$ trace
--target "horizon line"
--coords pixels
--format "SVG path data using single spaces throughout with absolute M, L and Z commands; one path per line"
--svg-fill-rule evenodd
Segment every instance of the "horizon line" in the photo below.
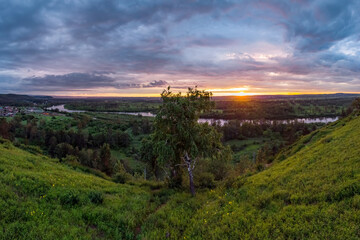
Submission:
M 360 95 L 360 92 L 302 92 L 304 93 L 298 92 L 285 92 L 287 93 L 279 92 L 257 93 L 246 93 L 240 92 L 242 93 L 230 93 L 214 94 L 214 92 L 212 97 L 249 97 L 272 96 L 290 96 L 313 95 L 338 95 L 342 94 L 347 95 Z M 55 98 L 160 98 L 162 94 L 125 94 L 127 95 L 122 94 L 116 95 L 117 94 L 91 95 L 53 95 L 31 94 L 23 94 L 7 93 L 10 94 L 20 95 L 37 96 L 49 96 Z

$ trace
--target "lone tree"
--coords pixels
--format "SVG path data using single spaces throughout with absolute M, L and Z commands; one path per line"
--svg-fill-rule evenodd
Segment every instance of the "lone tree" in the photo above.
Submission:
M 172 93 L 169 87 L 162 92 L 161 96 L 163 103 L 155 119 L 154 126 L 154 132 L 152 136 L 152 141 L 154 144 L 154 151 L 157 157 L 156 160 L 159 165 L 167 168 L 170 173 L 170 183 L 171 187 L 176 187 L 181 185 L 182 181 L 183 167 L 186 167 L 189 178 L 191 195 L 195 196 L 195 190 L 193 176 L 193 172 L 197 161 L 207 157 L 216 158 L 220 159 L 223 152 L 228 149 L 223 146 L 221 142 L 221 134 L 217 132 L 214 128 L 206 123 L 198 123 L 200 113 L 211 110 L 214 106 L 214 102 L 210 100 L 213 93 L 197 90 L 197 88 L 189 88 L 185 96 L 180 93 Z

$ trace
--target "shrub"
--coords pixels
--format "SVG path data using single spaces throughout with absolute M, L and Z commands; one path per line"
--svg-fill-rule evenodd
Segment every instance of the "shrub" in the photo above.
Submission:
M 265 165 L 262 163 L 258 163 L 255 165 L 255 169 L 259 172 L 263 171 L 264 169 L 265 171 Z
M 214 175 L 208 172 L 203 172 L 198 174 L 193 178 L 195 178 L 194 182 L 196 187 L 205 188 L 214 188 L 215 186 L 215 179 Z
M 352 207 L 354 207 L 356 209 L 360 209 L 360 195 L 356 195 L 352 200 Z
M 19 192 L 20 195 L 20 193 L 25 195 L 40 196 L 46 194 L 50 188 L 50 185 L 44 181 L 40 179 L 36 178 L 26 177 L 24 176 L 14 182 L 17 184 L 17 188 Z
M 355 195 L 360 194 L 360 183 L 356 182 L 351 182 L 353 183 L 349 183 L 337 190 L 328 194 L 327 199 L 329 201 L 340 201 L 344 199 L 352 197 Z
M 261 195 L 259 196 L 255 199 L 254 204 L 258 209 L 263 209 L 267 207 L 269 205 L 271 201 L 271 197 L 270 197 L 266 195 Z
M 69 191 L 65 191 L 60 197 L 60 201 L 61 205 L 66 206 L 75 206 L 79 204 L 80 200 L 79 194 L 73 190 L 67 190 Z
M 289 192 L 284 190 L 279 190 L 274 192 L 272 198 L 275 199 L 283 201 L 285 204 L 289 204 L 291 203 L 290 198 L 291 200 L 291 196 Z
M 128 174 L 124 172 L 121 172 L 116 174 L 115 173 L 114 180 L 117 184 L 118 183 L 124 184 L 125 183 L 130 180 L 130 178 L 129 174 Z
M 104 197 L 102 193 L 98 191 L 93 191 L 88 194 L 88 195 L 90 202 L 91 202 L 95 204 L 102 204 L 104 200 Z

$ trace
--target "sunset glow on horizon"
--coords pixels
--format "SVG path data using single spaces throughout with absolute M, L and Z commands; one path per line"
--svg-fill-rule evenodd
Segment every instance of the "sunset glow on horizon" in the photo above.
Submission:
M 158 97 L 164 88 L 171 86 L 174 91 L 185 92 L 188 87 L 198 87 L 212 92 L 214 96 L 292 95 L 297 94 L 346 93 L 360 93 L 360 17 L 356 10 L 360 8 L 360 1 L 338 1 L 334 0 L 268 1 L 233 0 L 217 1 L 117 1 L 113 0 L 105 1 L 94 0 L 84 1 L 15 1 L 0 2 L 0 30 L 0 93 L 82 97 Z

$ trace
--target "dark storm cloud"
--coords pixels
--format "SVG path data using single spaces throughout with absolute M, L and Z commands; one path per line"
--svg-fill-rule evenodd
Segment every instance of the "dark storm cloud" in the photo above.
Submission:
M 35 68 L 41 66 L 48 69 L 68 68 L 74 71 L 89 71 L 94 68 L 100 71 L 112 71 L 121 65 L 121 69 L 131 71 L 142 71 L 147 72 L 160 70 L 174 60 L 179 51 L 166 37 L 167 29 L 172 27 L 174 23 L 182 21 L 195 15 L 209 13 L 228 9 L 232 4 L 225 1 L 116 1 L 106 1 L 92 0 L 94 1 L 77 1 L 73 2 L 53 1 L 4 1 L 0 3 L 0 29 L 2 33 L 0 37 L 3 46 L 0 50 L 1 57 L 0 64 L 0 69 L 18 68 L 23 66 Z M 69 58 L 76 64 L 69 66 Z
M 315 52 L 325 50 L 331 47 L 335 42 L 343 39 L 355 33 L 359 30 L 359 13 L 355 10 L 360 8 L 359 1 L 333 1 L 323 0 L 321 1 L 310 1 L 299 5 L 301 6 L 293 5 L 289 8 L 285 8 L 287 18 L 282 23 L 286 29 L 286 36 L 289 41 L 294 41 L 298 50 L 303 51 Z
M 104 75 L 98 74 L 76 73 L 69 73 L 71 74 L 59 75 L 47 75 L 43 77 L 32 77 L 23 79 L 23 86 L 27 89 L 39 90 L 43 89 L 44 90 L 49 89 L 53 91 L 62 90 L 83 90 L 96 88 L 101 87 L 113 87 L 117 85 L 116 80 L 110 77 Z
M 142 86 L 146 88 L 153 87 L 163 87 L 167 85 L 168 83 L 166 81 L 162 80 L 156 80 L 147 84 L 146 84 Z
M 137 88 L 146 88 L 161 87 L 165 86 L 168 82 L 161 80 L 156 80 L 146 83 L 135 83 L 135 79 L 127 78 L 118 78 L 110 77 L 100 73 L 69 73 L 71 74 L 57 75 L 48 75 L 41 77 L 31 77 L 22 79 L 22 87 L 27 90 L 40 91 L 40 90 L 55 91 L 65 90 L 68 91 L 85 91 L 90 89 L 103 88 L 114 88 L 118 89 Z M 12 79 L 8 79 L 9 82 Z M 2 80 L 1 75 L 0 80 Z
M 185 83 L 201 82 L 205 86 L 216 82 L 221 77 L 229 77 L 262 80 L 271 72 L 304 76 L 303 83 L 329 74 L 337 82 L 360 81 L 358 76 L 360 59 L 359 43 L 360 39 L 360 15 L 357 11 L 360 7 L 360 1 L 318 0 L 270 0 L 266 1 L 234 0 L 202 1 L 182 0 L 170 1 L 162 0 L 122 1 L 112 0 L 66 1 L 44 0 L 16 0 L 10 1 L 0 0 L 0 74 L 13 80 L 6 82 L 0 78 L 0 88 L 5 89 L 29 89 L 40 91 L 82 90 L 102 88 L 115 88 L 113 89 L 163 87 L 174 77 Z M 32 74 L 28 74 L 24 69 L 30 69 Z M 233 83 L 224 81 L 225 86 Z M 278 50 L 267 54 L 273 48 Z

